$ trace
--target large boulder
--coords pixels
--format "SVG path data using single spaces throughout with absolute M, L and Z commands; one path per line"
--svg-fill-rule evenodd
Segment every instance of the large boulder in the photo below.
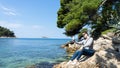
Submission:
M 120 58 L 120 54 L 117 50 L 116 52 L 115 46 L 120 46 L 118 45 L 117 45 L 112 42 L 112 38 L 108 36 L 101 36 L 100 38 L 94 41 L 94 46 L 93 47 L 96 51 L 94 55 L 91 57 L 89 57 L 83 61 L 82 62 L 80 58 L 80 62 L 76 64 L 72 64 L 71 62 L 71 64 L 67 64 L 67 61 L 63 62 L 59 64 L 54 65 L 54 67 L 52 68 L 120 68 L 120 60 L 119 56 Z
M 78 63 L 76 64 L 74 64 L 70 63 L 72 64 L 67 64 L 67 62 L 63 62 L 54 66 L 53 68 L 120 68 L 120 63 L 116 58 L 115 54 L 106 52 L 107 51 L 98 51 L 100 52 L 96 52 L 93 56 L 86 60 Z

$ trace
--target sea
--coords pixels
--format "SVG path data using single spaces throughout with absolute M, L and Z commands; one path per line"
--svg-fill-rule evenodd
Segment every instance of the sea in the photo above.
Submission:
M 34 65 L 38 63 L 47 62 L 52 63 L 56 63 L 61 62 L 66 60 L 66 56 L 67 56 L 65 49 L 61 48 L 61 45 L 65 44 L 67 42 L 71 40 L 69 39 L 63 39 L 47 38 L 0 38 L 0 68 L 26 68 L 27 66 Z

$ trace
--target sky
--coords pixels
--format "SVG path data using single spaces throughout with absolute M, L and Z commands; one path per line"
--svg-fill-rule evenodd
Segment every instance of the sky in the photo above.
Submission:
M 64 30 L 64 29 L 57 28 L 57 11 L 59 10 L 60 6 L 60 0 L 0 0 L 0 26 L 1 26 L 5 27 L 9 29 L 15 33 L 16 37 L 21 38 L 39 38 L 43 37 L 56 38 L 66 38 L 68 37 L 63 34 Z

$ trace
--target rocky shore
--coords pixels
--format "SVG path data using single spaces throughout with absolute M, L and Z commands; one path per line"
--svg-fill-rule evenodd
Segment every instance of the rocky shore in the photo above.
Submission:
M 120 37 L 114 37 L 113 35 L 109 35 L 110 34 L 106 35 L 103 35 L 98 39 L 94 41 L 94 47 L 93 47 L 96 51 L 94 55 L 92 57 L 82 56 L 79 62 L 80 63 L 74 64 L 67 64 L 68 61 L 65 61 L 60 63 L 53 66 L 53 68 L 120 68 Z M 62 47 L 66 49 L 67 52 L 72 52 L 72 53 L 79 48 L 79 45 L 75 44 L 70 44 L 66 45 L 62 45 Z

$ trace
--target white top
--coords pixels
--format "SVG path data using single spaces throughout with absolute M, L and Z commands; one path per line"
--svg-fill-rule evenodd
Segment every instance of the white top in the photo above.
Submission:
M 91 37 L 87 38 L 89 39 L 84 39 L 81 41 L 76 43 L 80 44 L 83 44 L 83 47 L 86 49 L 93 48 L 93 38 Z

